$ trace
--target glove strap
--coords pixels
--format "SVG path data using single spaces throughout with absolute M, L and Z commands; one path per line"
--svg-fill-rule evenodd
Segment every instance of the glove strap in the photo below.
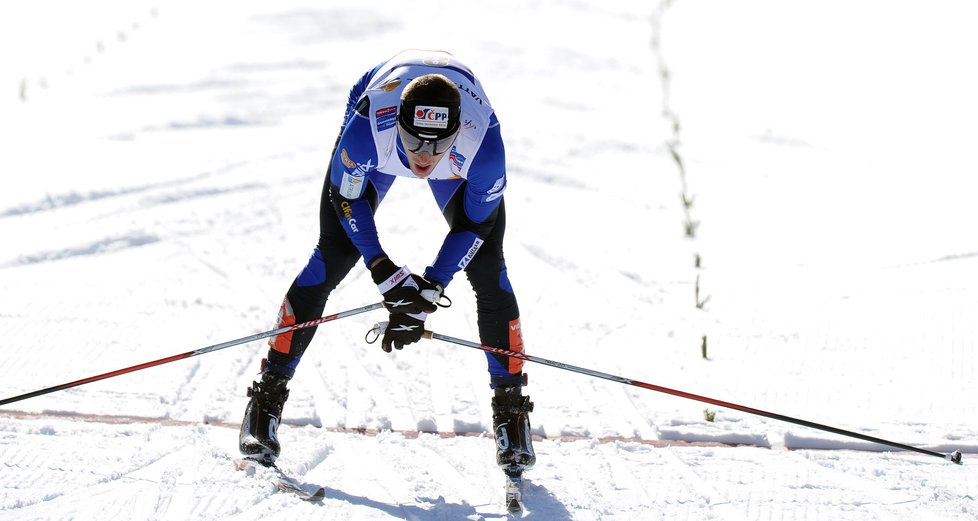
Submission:
M 406 266 L 403 266 L 397 271 L 377 286 L 381 294 L 383 294 L 402 283 L 411 273 L 410 269 Z

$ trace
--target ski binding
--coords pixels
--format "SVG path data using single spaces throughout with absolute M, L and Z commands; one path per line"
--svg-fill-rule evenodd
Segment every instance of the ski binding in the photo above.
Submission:
M 523 483 L 522 468 L 514 464 L 503 469 L 506 475 L 505 490 L 505 501 L 508 514 L 522 514 L 524 510 L 524 505 L 522 501 Z

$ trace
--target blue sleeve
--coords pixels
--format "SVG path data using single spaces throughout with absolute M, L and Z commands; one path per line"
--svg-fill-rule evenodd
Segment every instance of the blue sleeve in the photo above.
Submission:
M 351 118 L 355 111 L 358 102 L 369 85 L 370 80 L 377 71 L 382 67 L 383 63 L 381 63 L 364 74 L 351 88 L 349 93 L 343 120 L 344 125 L 351 121 Z
M 493 114 L 490 123 L 490 127 L 475 157 L 468 173 L 464 196 L 464 209 L 466 217 L 473 223 L 491 229 L 493 222 L 484 225 L 492 218 L 506 187 L 505 153 L 498 122 Z
M 461 215 L 456 216 L 433 264 L 427 268 L 423 276 L 427 279 L 447 286 L 457 272 L 464 269 L 478 251 L 483 242 L 495 225 L 497 212 L 506 184 L 504 149 L 498 123 L 493 115 L 490 127 L 471 165 L 464 187 Z
M 371 175 L 377 175 L 376 170 L 377 158 L 369 119 L 355 112 L 343 132 L 331 160 L 330 170 L 331 198 L 333 206 L 346 233 L 363 257 L 365 264 L 385 253 L 380 244 L 370 200 L 366 196 Z

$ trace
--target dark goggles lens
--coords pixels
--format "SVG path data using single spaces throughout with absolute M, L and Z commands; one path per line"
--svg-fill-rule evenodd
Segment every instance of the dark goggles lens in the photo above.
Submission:
M 435 138 L 423 137 L 419 135 L 399 122 L 397 126 L 399 136 L 406 150 L 418 154 L 423 152 L 427 152 L 433 155 L 439 155 L 448 151 L 454 142 L 459 130 L 458 126 L 449 134 L 441 138 Z

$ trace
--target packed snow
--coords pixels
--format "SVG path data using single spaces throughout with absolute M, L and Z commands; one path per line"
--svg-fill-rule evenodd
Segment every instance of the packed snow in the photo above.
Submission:
M 0 333 L 0 400 L 270 330 L 285 291 L 316 244 L 320 188 L 349 87 L 367 69 L 405 48 L 445 49 L 479 74 L 500 119 L 508 152 L 506 263 L 519 299 L 527 354 L 942 453 L 964 452 L 964 464 L 541 365 L 527 364 L 538 465 L 527 474 L 524 518 L 541 520 L 884 519 L 974 520 L 978 517 L 976 327 L 978 296 L 974 144 L 978 138 L 975 9 L 950 0 L 927 3 L 704 1 L 362 2 L 349 6 L 311 2 L 41 1 L 0 6 L 0 173 Z M 362 339 L 382 311 L 323 324 L 293 380 L 283 419 L 281 468 L 304 483 L 328 488 L 321 505 L 276 491 L 270 478 L 236 471 L 237 429 L 266 343 L 249 343 L 0 406 L 0 520 L 344 519 L 469 520 L 505 518 L 502 473 L 495 467 L 485 357 L 475 349 L 429 339 L 388 355 Z M 447 229 L 424 183 L 398 180 L 377 216 L 382 242 L 395 260 L 420 272 L 433 258 Z M 477 341 L 474 297 L 463 276 L 447 288 L 455 304 L 430 316 L 429 330 Z M 367 271 L 357 267 L 330 298 L 327 314 L 379 301 Z

